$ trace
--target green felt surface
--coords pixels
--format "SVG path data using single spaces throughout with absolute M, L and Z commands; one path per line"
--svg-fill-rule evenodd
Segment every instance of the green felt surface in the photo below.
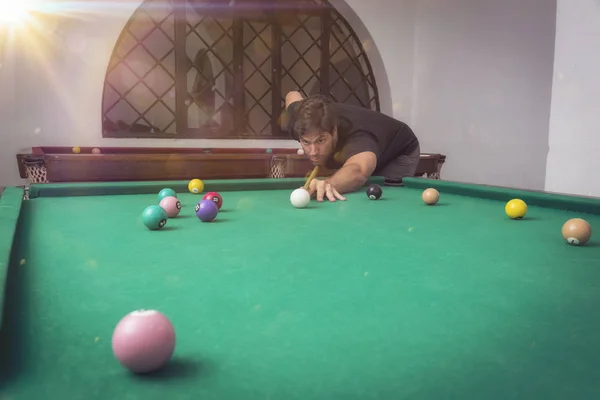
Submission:
M 170 188 L 179 193 L 188 193 L 188 181 L 151 181 L 147 182 L 128 182 L 84 183 L 32 184 L 29 194 L 30 198 L 45 197 L 80 196 L 103 195 L 112 195 L 157 193 L 164 188 Z M 306 179 L 302 178 L 269 178 L 267 179 L 223 180 L 215 180 L 205 181 L 204 193 L 211 191 L 234 191 L 257 190 L 277 190 L 298 188 L 305 184 Z M 383 184 L 384 178 L 375 176 L 370 178 L 368 183 Z
M 567 211 L 575 211 L 596 214 L 600 214 L 600 199 L 596 197 L 588 197 L 538 191 L 499 187 L 466 183 L 410 177 L 402 179 L 405 186 L 410 188 L 423 190 L 430 187 L 435 188 L 443 193 L 450 194 L 456 194 L 494 200 L 507 201 L 513 198 L 519 198 L 525 201 L 529 205 L 533 205 L 544 207 L 554 208 Z
M 45 197 L 78 196 L 103 195 L 141 194 L 148 193 L 157 193 L 164 188 L 170 188 L 179 193 L 188 193 L 188 181 L 144 181 L 140 182 L 108 182 L 74 183 L 42 184 L 32 185 L 30 189 L 30 198 Z M 217 180 L 205 181 L 205 188 L 204 192 L 211 191 L 254 190 L 268 190 L 285 189 L 302 186 L 306 180 L 299 178 L 291 178 L 287 179 L 258 179 L 236 180 Z
M 91 399 L 326 399 L 533 399 L 600 399 L 600 333 L 597 310 L 600 299 L 600 242 L 595 235 L 587 246 L 571 247 L 562 240 L 559 230 L 566 219 L 582 215 L 595 227 L 600 225 L 600 216 L 531 205 L 526 219 L 511 221 L 504 215 L 504 201 L 446 193 L 436 207 L 424 206 L 421 199 L 421 188 L 385 188 L 382 199 L 370 202 L 363 192 L 348 195 L 348 202 L 313 204 L 299 211 L 289 204 L 290 189 L 223 191 L 224 207 L 214 223 L 201 223 L 192 208 L 201 197 L 182 192 L 183 212 L 160 231 L 148 231 L 139 218 L 145 206 L 156 202 L 156 194 L 65 195 L 57 185 L 51 198 L 42 196 L 23 203 L 7 285 L 4 327 L 0 340 L 2 373 L 0 394 L 12 399 L 48 398 Z M 137 308 L 156 308 L 168 315 L 178 332 L 174 361 L 162 373 L 136 378 L 122 369 L 111 355 L 111 332 L 121 316 Z

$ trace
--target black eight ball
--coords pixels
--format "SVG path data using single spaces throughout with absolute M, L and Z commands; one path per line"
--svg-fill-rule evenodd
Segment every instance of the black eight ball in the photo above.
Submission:
M 366 191 L 367 196 L 372 200 L 376 200 L 380 198 L 382 194 L 382 190 L 380 186 L 376 184 L 370 184 Z

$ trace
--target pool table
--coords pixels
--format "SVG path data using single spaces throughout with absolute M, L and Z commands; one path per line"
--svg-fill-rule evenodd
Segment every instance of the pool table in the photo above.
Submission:
M 223 195 L 223 207 L 213 222 L 200 222 L 193 208 L 202 196 L 188 193 L 186 181 L 42 184 L 31 186 L 28 200 L 23 200 L 23 189 L 8 187 L 0 200 L 0 264 L 4 306 L 0 345 L 0 397 L 10 399 L 346 399 L 600 399 L 600 235 L 581 246 L 568 245 L 561 236 L 561 226 L 568 218 L 584 217 L 595 230 L 600 226 L 600 199 L 417 178 L 405 179 L 403 187 L 383 187 L 383 197 L 370 201 L 363 190 L 348 194 L 346 202 L 312 202 L 304 210 L 291 207 L 288 195 L 304 182 L 303 178 L 206 181 L 205 192 L 215 190 Z M 111 335 L 120 318 L 137 308 L 163 311 L 176 328 L 177 342 L 173 357 L 166 367 L 151 374 L 135 375 L 121 366 L 111 353 Z M 157 203 L 157 192 L 167 186 L 177 191 L 184 208 L 160 230 L 148 230 L 140 220 L 144 207 Z M 505 216 L 504 205 L 512 198 L 521 198 L 529 205 L 526 217 L 518 221 Z M 420 196 L 427 187 L 436 187 L 441 195 L 438 205 L 427 206 Z M 383 183 L 376 176 L 370 183 Z

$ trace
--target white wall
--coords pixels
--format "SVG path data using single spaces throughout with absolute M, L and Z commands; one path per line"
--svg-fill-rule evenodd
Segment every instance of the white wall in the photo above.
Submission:
M 44 21 L 36 46 L 32 46 L 30 35 L 25 43 L 20 44 L 20 51 L 12 55 L 4 53 L 0 86 L 2 90 L 1 105 L 2 129 L 0 133 L 0 186 L 25 183 L 19 178 L 15 153 L 27 151 L 33 146 L 115 146 L 206 147 L 298 147 L 298 142 L 281 140 L 232 140 L 104 139 L 101 133 L 101 103 L 107 65 L 118 36 L 137 7 L 141 4 L 141 0 L 117 3 L 95 2 L 86 4 L 86 18 L 59 18 L 53 21 Z M 344 13 L 358 28 L 360 41 L 369 44 L 369 55 L 379 83 L 383 87 L 382 94 L 383 109 L 392 109 L 388 82 L 381 56 L 367 30 L 351 8 L 345 6 Z M 365 20 L 372 25 L 375 14 Z M 18 86 L 18 91 L 12 92 L 14 86 Z
M 15 49 L 11 46 L 6 46 L 0 56 L 0 186 L 6 186 L 7 184 L 16 182 L 18 176 L 16 164 L 15 151 L 10 151 L 19 147 L 19 141 L 17 127 L 15 126 L 17 109 L 17 94 L 15 76 L 15 63 L 5 61 L 15 59 Z
M 558 0 L 556 45 L 554 65 L 554 81 L 551 110 L 549 143 L 550 147 L 547 163 L 546 190 L 584 195 L 600 196 L 600 61 L 600 0 Z
M 422 150 L 447 154 L 449 159 L 442 172 L 444 179 L 536 189 L 544 189 L 552 81 L 555 21 L 555 2 L 550 0 L 510 0 L 496 1 L 466 0 L 420 0 L 416 10 L 413 124 L 422 141 Z
M 353 28 L 362 40 L 372 65 L 379 90 L 379 94 L 381 102 L 381 111 L 409 123 L 413 104 L 414 37 L 415 9 L 416 0 L 378 0 L 374 1 L 356 0 L 342 0 L 330 0 L 331 4 L 351 23 Z M 362 24 L 358 26 L 358 16 Z
M 555 0 L 377 0 L 376 4 L 360 0 L 331 0 L 356 30 L 369 55 L 379 87 L 383 111 L 411 124 L 421 139 L 422 151 L 441 152 L 449 155 L 442 177 L 464 181 L 600 195 L 598 188 L 587 178 L 598 166 L 591 149 L 599 143 L 594 128 L 598 121 L 593 106 L 598 107 L 600 58 L 596 54 L 600 14 L 598 0 L 559 0 L 558 25 Z M 41 59 L 32 51 L 12 57 L 4 51 L 0 73 L 0 98 L 2 125 L 0 133 L 0 185 L 23 183 L 18 177 L 14 154 L 35 145 L 130 146 L 251 146 L 255 147 L 298 146 L 294 141 L 253 141 L 102 139 L 100 130 L 101 100 L 106 66 L 117 38 L 129 18 L 141 1 L 119 2 L 119 9 L 107 11 L 103 2 L 94 3 L 99 9 L 89 9 L 85 20 L 62 20 L 48 27 L 55 35 L 46 34 Z M 556 32 L 556 61 L 554 57 L 555 28 Z
M 2 129 L 0 133 L 0 186 L 25 183 L 19 177 L 15 156 L 17 152 L 30 150 L 31 146 L 148 146 L 171 147 L 298 147 L 297 142 L 276 140 L 195 140 L 107 139 L 101 137 L 101 103 L 107 65 L 119 35 L 141 0 L 117 3 L 111 2 L 95 2 L 86 4 L 86 14 L 81 18 L 57 18 L 52 21 L 40 20 L 42 29 L 33 41 L 33 35 L 21 36 L 20 49 L 13 54 L 3 54 L 2 95 Z M 4 85 L 19 87 L 12 97 L 4 89 Z

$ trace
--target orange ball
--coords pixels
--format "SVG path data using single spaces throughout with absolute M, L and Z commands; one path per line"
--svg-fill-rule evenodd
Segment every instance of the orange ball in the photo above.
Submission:
M 423 201 L 428 205 L 435 205 L 439 200 L 439 193 L 436 189 L 432 188 L 428 188 L 423 192 L 422 197 Z
M 579 218 L 574 218 L 565 222 L 562 228 L 562 235 L 565 240 L 570 244 L 576 246 L 583 245 L 588 242 L 591 237 L 592 232 L 591 227 L 588 222 L 583 219 Z

